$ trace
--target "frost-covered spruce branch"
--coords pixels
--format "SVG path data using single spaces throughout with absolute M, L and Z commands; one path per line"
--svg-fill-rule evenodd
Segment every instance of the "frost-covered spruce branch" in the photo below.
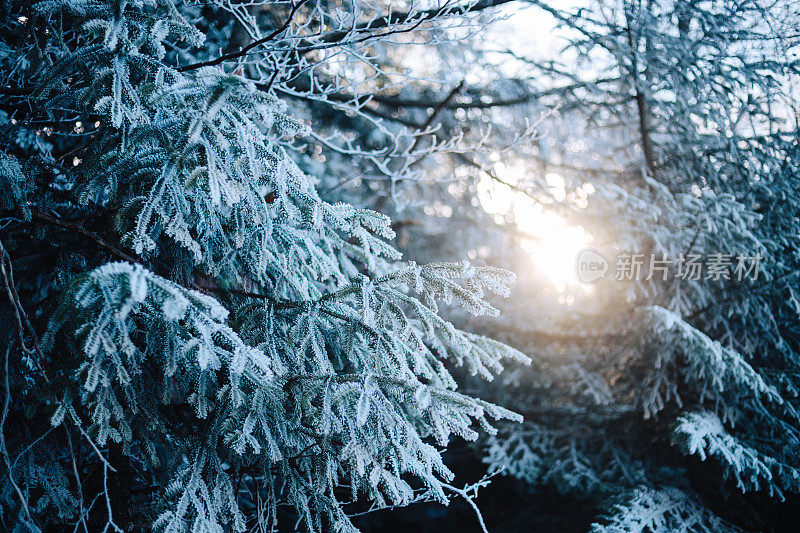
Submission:
M 379 508 L 407 505 L 423 497 L 446 503 L 450 494 L 471 495 L 455 487 L 439 450 L 454 437 L 477 438 L 476 428 L 493 431 L 489 420 L 520 417 L 502 408 L 458 392 L 448 363 L 461 364 L 489 379 L 509 360 L 526 361 L 525 356 L 499 342 L 455 328 L 437 312 L 441 303 L 459 305 L 476 315 L 494 314 L 486 295 L 506 295 L 513 276 L 503 270 L 458 263 L 402 264 L 388 216 L 318 193 L 320 175 L 313 177 L 295 139 L 310 138 L 312 129 L 271 90 L 306 67 L 285 61 L 299 34 L 330 47 L 355 46 L 349 33 L 338 40 L 322 29 L 330 19 L 323 4 L 262 4 L 260 13 L 280 21 L 274 26 L 240 6 L 149 0 L 95 2 L 46 0 L 34 3 L 12 2 L 3 26 L 3 84 L 18 88 L 0 95 L 4 129 L 0 173 L 3 245 L 16 269 L 14 309 L 23 309 L 33 324 L 16 330 L 14 321 L 3 320 L 0 333 L 9 354 L 3 425 L 3 455 L 11 466 L 0 484 L 4 526 L 33 530 L 67 526 L 87 530 L 236 531 L 297 523 L 307 531 L 354 531 L 346 506 L 358 501 Z M 492 5 L 487 2 L 436 10 L 369 18 L 353 39 L 364 42 Z M 228 70 L 225 32 L 244 22 L 255 44 L 243 53 L 248 62 Z M 258 51 L 264 64 L 286 69 L 264 87 L 250 53 Z M 25 349 L 42 330 L 41 354 Z

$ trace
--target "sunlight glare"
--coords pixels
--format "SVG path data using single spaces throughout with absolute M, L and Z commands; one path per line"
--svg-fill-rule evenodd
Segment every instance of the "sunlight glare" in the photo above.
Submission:
M 481 203 L 488 212 L 500 217 L 511 214 L 519 229 L 524 235 L 520 243 L 522 248 L 530 257 L 534 267 L 560 294 L 569 289 L 576 289 L 587 294 L 591 292 L 592 287 L 579 281 L 577 276 L 576 261 L 580 251 L 590 246 L 593 237 L 580 225 L 572 225 L 562 216 L 543 207 L 551 200 L 543 197 L 542 202 L 536 202 L 527 196 L 508 187 L 497 183 L 486 174 L 479 183 L 478 194 Z M 556 173 L 547 173 L 546 183 L 554 200 L 564 201 L 566 190 L 564 180 Z M 499 174 L 502 170 L 503 179 L 509 183 L 518 183 L 524 169 L 520 166 L 498 163 L 495 169 Z M 593 191 L 585 186 L 585 192 L 590 195 Z
M 588 291 L 591 286 L 581 284 L 577 276 L 576 265 L 576 260 L 580 251 L 586 249 L 591 244 L 592 238 L 581 226 L 570 226 L 565 219 L 552 213 L 542 212 L 534 215 L 519 225 L 534 238 L 522 240 L 521 246 L 530 256 L 536 269 L 550 281 L 558 292 L 562 292 L 569 288 L 580 288 Z

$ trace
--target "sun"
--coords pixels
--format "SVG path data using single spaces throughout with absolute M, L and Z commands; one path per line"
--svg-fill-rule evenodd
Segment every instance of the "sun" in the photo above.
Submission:
M 569 225 L 565 219 L 555 214 L 545 212 L 535 214 L 527 219 L 519 226 L 533 238 L 525 238 L 521 241 L 521 245 L 530 256 L 535 269 L 549 281 L 557 291 L 562 292 L 570 288 L 580 288 L 584 286 L 577 277 L 576 262 L 579 253 L 590 246 L 592 241 L 591 235 L 582 227 Z
M 546 207 L 547 201 L 538 202 L 528 196 L 496 182 L 486 175 L 479 184 L 478 195 L 484 208 L 490 213 L 502 216 L 511 213 L 523 237 L 520 242 L 521 247 L 530 256 L 533 268 L 550 283 L 555 290 L 562 293 L 570 289 L 578 289 L 588 293 L 592 287 L 580 282 L 577 276 L 576 261 L 579 253 L 592 245 L 593 237 L 586 229 L 579 225 L 570 224 L 568 220 Z M 545 178 L 553 198 L 562 201 L 566 196 L 566 186 L 562 177 L 554 173 L 548 173 Z M 503 172 L 504 180 L 508 183 L 517 183 L 524 170 L 521 166 L 506 165 L 499 163 L 495 170 Z M 587 196 L 593 192 L 593 188 L 589 184 L 583 189 Z

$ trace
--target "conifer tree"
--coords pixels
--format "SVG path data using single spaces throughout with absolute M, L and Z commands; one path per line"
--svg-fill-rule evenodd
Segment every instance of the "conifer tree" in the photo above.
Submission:
M 595 283 L 592 294 L 560 311 L 544 308 L 533 287 L 521 293 L 531 301 L 492 330 L 534 358 L 532 368 L 511 372 L 493 398 L 506 400 L 527 419 L 521 428 L 508 427 L 488 441 L 486 461 L 493 469 L 574 495 L 592 498 L 607 510 L 595 525 L 597 531 L 714 531 L 740 526 L 752 531 L 781 527 L 774 505 L 799 493 L 800 472 L 798 402 L 798 263 L 792 236 L 797 234 L 798 129 L 794 88 L 798 78 L 797 6 L 789 2 L 602 2 L 580 10 L 563 10 L 535 0 L 531 4 L 554 17 L 569 37 L 567 49 L 579 63 L 528 61 L 534 84 L 559 78 L 579 82 L 573 90 L 560 93 L 551 101 L 565 109 L 561 123 L 573 126 L 566 138 L 581 141 L 585 149 L 554 148 L 554 167 L 575 190 L 590 182 L 593 192 L 581 207 L 568 199 L 549 206 L 593 234 L 592 246 L 610 262 L 607 280 Z M 641 275 L 614 280 L 621 255 L 642 254 Z M 651 257 L 669 259 L 668 272 L 646 276 Z M 703 264 L 700 277 L 683 275 L 692 256 Z M 737 273 L 738 258 L 748 258 L 758 272 Z M 725 273 L 710 270 L 716 257 Z
M 318 187 L 330 177 L 321 158 L 308 158 L 302 139 L 317 139 L 344 161 L 350 155 L 397 179 L 406 179 L 418 146 L 413 133 L 395 133 L 396 152 L 362 150 L 319 134 L 277 95 L 292 101 L 318 99 L 323 59 L 333 49 L 361 64 L 360 48 L 396 34 L 464 16 L 502 2 L 474 2 L 424 10 L 410 3 L 407 11 L 358 3 L 265 2 L 258 4 L 161 0 L 46 0 L 3 3 L 0 105 L 2 125 L 0 164 L 0 266 L 4 296 L 0 326 L 4 392 L 0 430 L 2 528 L 18 532 L 66 526 L 81 531 L 151 529 L 173 532 L 268 530 L 353 531 L 349 514 L 368 505 L 373 509 L 468 495 L 454 484 L 440 451 L 454 436 L 475 440 L 479 428 L 492 433 L 491 420 L 520 418 L 499 406 L 459 393 L 450 369 L 455 365 L 490 380 L 508 359 L 524 364 L 528 358 L 506 345 L 455 327 L 439 315 L 439 305 L 455 304 L 479 316 L 496 313 L 485 296 L 506 293 L 514 275 L 504 270 L 460 262 L 419 265 L 401 261 L 389 217 L 350 203 L 322 198 Z

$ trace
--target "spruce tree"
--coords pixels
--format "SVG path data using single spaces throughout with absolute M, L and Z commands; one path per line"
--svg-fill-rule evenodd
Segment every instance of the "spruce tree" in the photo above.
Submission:
M 82 531 L 230 531 L 286 529 L 352 531 L 351 512 L 468 495 L 454 484 L 440 451 L 455 436 L 475 440 L 478 428 L 492 432 L 491 420 L 520 418 L 499 406 L 458 393 L 450 368 L 457 364 L 489 380 L 507 360 L 528 361 L 521 353 L 494 340 L 459 329 L 439 315 L 439 305 L 458 304 L 478 316 L 496 313 L 484 296 L 505 293 L 514 276 L 505 270 L 460 262 L 419 265 L 401 261 L 389 217 L 357 205 L 322 198 L 318 188 L 331 174 L 304 153 L 302 138 L 322 138 L 276 94 L 308 97 L 317 87 L 313 59 L 333 48 L 347 52 L 426 22 L 452 18 L 493 5 L 490 1 L 403 12 L 359 4 L 180 2 L 170 0 L 47 0 L 3 3 L 1 64 L 0 263 L 4 296 L 0 326 L 4 394 L 0 431 L 2 528 L 17 531 L 70 527 Z M 404 177 L 409 165 L 383 164 L 378 153 L 344 148 L 336 152 L 341 159 L 353 152 L 395 177 Z M 397 156 L 408 158 L 417 143 L 407 143 Z
M 586 81 L 574 90 L 559 93 L 552 101 L 565 109 L 561 127 L 573 125 L 568 139 L 581 140 L 585 149 L 556 148 L 554 168 L 577 190 L 588 182 L 594 191 L 582 206 L 565 200 L 550 207 L 594 234 L 592 246 L 610 262 L 608 276 L 573 305 L 547 310 L 533 288 L 527 290 L 531 301 L 492 330 L 533 357 L 532 369 L 513 371 L 495 394 L 526 417 L 525 425 L 489 438 L 486 459 L 491 467 L 532 483 L 593 499 L 606 509 L 595 525 L 597 531 L 714 531 L 739 526 L 753 531 L 780 527 L 775 505 L 800 491 L 798 392 L 798 265 L 795 243 L 799 210 L 796 94 L 791 91 L 798 78 L 797 6 L 789 2 L 601 2 L 581 10 L 562 10 L 535 0 L 533 5 L 554 17 L 569 35 L 568 48 L 580 58 L 577 64 L 528 60 L 529 67 L 541 77 Z M 642 254 L 641 276 L 614 280 L 620 257 Z M 669 259 L 669 271 L 646 275 L 652 257 Z M 683 276 L 692 255 L 703 264 L 701 276 Z M 740 257 L 758 272 L 736 273 Z M 710 270 L 714 261 L 724 265 L 724 274 Z

